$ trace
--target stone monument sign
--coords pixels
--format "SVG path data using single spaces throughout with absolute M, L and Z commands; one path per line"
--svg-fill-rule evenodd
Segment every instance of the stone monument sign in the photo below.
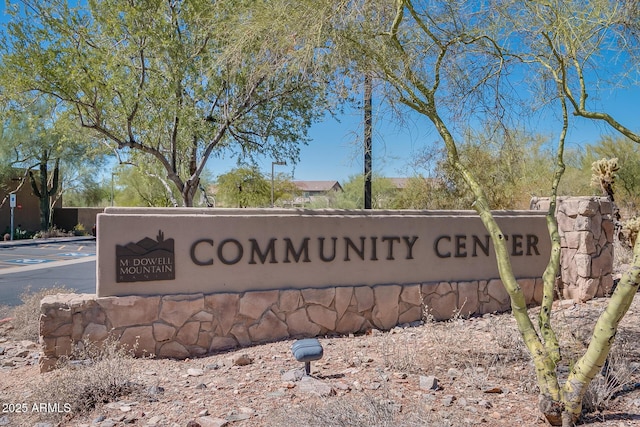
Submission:
M 325 288 L 332 286 L 350 286 L 462 281 L 498 277 L 492 242 L 475 212 L 378 211 L 209 209 L 168 209 L 108 208 L 98 218 L 97 296 L 155 295 L 259 291 L 277 289 Z M 495 214 L 505 234 L 517 278 L 539 277 L 548 261 L 550 246 L 544 215 L 539 212 L 506 212 Z

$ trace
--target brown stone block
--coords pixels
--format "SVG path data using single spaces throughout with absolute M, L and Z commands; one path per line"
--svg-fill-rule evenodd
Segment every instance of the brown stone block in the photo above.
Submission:
M 162 297 L 160 313 L 159 318 L 170 324 L 177 327 L 181 327 L 187 320 L 197 313 L 204 310 L 204 296 L 201 294 L 195 294 L 191 295 L 184 295 L 166 296 Z
M 41 345 L 42 344 L 43 348 L 43 352 L 44 356 L 50 357 L 52 356 L 56 356 L 56 338 L 48 337 L 42 337 L 41 335 L 40 340 Z
M 213 314 L 207 311 L 201 311 L 193 315 L 190 319 L 191 321 L 208 322 L 212 322 L 214 318 Z
M 83 317 L 82 313 L 75 313 L 73 316 L 73 324 L 71 336 L 72 340 L 77 341 L 81 341 L 84 330 Z
M 150 326 L 138 326 L 126 328 L 122 333 L 119 339 L 119 344 L 124 348 L 133 352 L 136 357 L 146 356 L 155 354 L 156 346 L 156 342 L 153 336 L 153 328 Z
M 257 324 L 252 325 L 248 330 L 252 342 L 266 342 L 278 340 L 289 336 L 287 325 L 276 317 L 272 311 L 267 311 Z
M 230 337 L 212 337 L 212 340 L 209 349 L 210 352 L 214 352 L 219 351 L 226 350 L 238 347 L 239 343 L 234 339 Z
M 237 324 L 232 327 L 230 332 L 239 344 L 244 347 L 252 344 L 251 337 L 250 337 L 246 326 L 241 324 Z
M 598 290 L 599 280 L 595 278 L 589 278 L 579 277 L 576 282 L 577 291 L 577 295 L 575 294 L 573 295 L 574 301 L 576 296 L 578 297 L 577 302 L 585 302 L 591 299 L 596 296 Z
M 42 331 L 42 326 L 41 329 L 41 334 L 42 336 L 53 337 L 71 337 L 73 329 L 73 325 L 72 323 L 68 323 L 61 326 L 54 331 L 47 334 L 46 331 Z
M 307 307 L 307 312 L 310 320 L 320 326 L 331 332 L 335 330 L 337 318 L 337 313 L 331 309 L 318 305 L 311 305 Z
M 584 254 L 576 254 L 574 258 L 576 269 L 576 276 L 585 278 L 592 276 L 592 269 L 591 271 L 592 260 L 591 256 Z
M 601 277 L 596 296 L 601 297 L 605 297 L 610 296 L 612 291 L 614 282 L 612 274 L 608 274 Z
M 198 336 L 198 339 L 195 345 L 204 349 L 209 349 L 212 341 L 212 337 L 211 334 L 205 331 L 201 331 Z
M 176 332 L 176 328 L 161 322 L 154 322 L 152 326 L 153 328 L 153 333 L 154 339 L 158 342 L 163 342 L 167 341 L 172 340 Z
M 310 321 L 305 308 L 301 308 L 294 312 L 286 315 L 286 322 L 289 335 L 293 337 L 314 337 L 321 333 L 322 328 L 317 324 Z
M 400 300 L 411 304 L 418 305 L 422 304 L 421 285 L 415 284 L 417 285 L 406 285 L 402 286 L 402 290 L 400 296 Z
M 40 328 L 40 334 L 47 337 L 64 325 L 71 325 L 72 321 L 72 315 L 68 307 L 62 306 L 53 307 L 51 306 L 45 307 L 41 305 Z M 70 335 L 69 331 L 68 335 Z
M 272 306 L 278 303 L 279 292 L 277 289 L 272 291 L 268 291 L 246 292 L 241 298 L 239 304 L 239 314 L 247 317 L 251 319 L 260 319 L 265 312 Z
M 338 318 L 342 317 L 350 305 L 354 292 L 352 287 L 336 287 L 335 290 L 335 310 L 337 314 Z
M 410 323 L 415 321 L 422 320 L 422 307 L 408 304 L 403 302 L 398 309 L 400 313 L 398 319 L 398 324 Z
M 593 199 L 583 200 L 579 201 L 578 206 L 578 214 L 584 216 L 591 217 L 599 213 L 600 209 L 600 205 L 598 201 Z
M 145 325 L 150 324 L 158 318 L 160 297 L 151 297 L 129 296 L 127 297 L 113 297 L 99 298 L 97 301 L 104 311 L 112 328 L 119 328 L 134 325 Z
M 384 329 L 390 329 L 398 324 L 398 317 L 399 315 L 398 308 L 401 287 L 397 285 L 383 285 L 374 288 L 375 304 L 372 314 L 372 321 L 377 328 Z
M 335 298 L 336 292 L 336 288 L 332 288 L 318 289 L 305 289 L 301 290 L 301 294 L 306 305 L 315 304 L 320 305 L 326 307 L 330 307 Z
M 470 282 L 460 282 L 457 287 L 458 291 L 458 309 L 461 315 L 466 316 L 479 312 L 479 286 L 478 281 L 472 281 Z
M 279 300 L 278 306 L 280 311 L 284 313 L 290 313 L 295 311 L 302 307 L 303 303 L 301 294 L 299 290 L 292 289 L 290 290 L 284 290 L 280 291 Z
M 186 346 L 192 345 L 196 344 L 199 336 L 200 328 L 200 322 L 194 321 L 189 321 L 181 327 L 176 335 L 176 340 L 182 344 Z
M 457 295 L 453 292 L 443 295 L 434 292 L 424 296 L 426 308 L 431 316 L 436 320 L 446 320 L 451 318 L 456 311 L 457 305 Z
M 175 341 L 171 341 L 162 345 L 158 352 L 158 356 L 162 358 L 185 359 L 191 356 L 188 350 L 184 346 L 179 343 Z
M 68 337 L 60 337 L 56 339 L 55 349 L 55 353 L 57 357 L 69 355 L 73 353 L 73 341 Z
M 224 336 L 228 334 L 236 321 L 238 312 L 240 298 L 240 294 L 233 294 L 228 293 L 224 294 L 216 294 L 205 296 L 205 305 L 206 309 L 212 312 L 215 320 L 219 325 L 221 329 L 221 335 Z
M 608 275 L 612 273 L 613 267 L 613 261 L 614 257 L 613 250 L 613 246 L 609 246 L 602 251 L 599 256 L 595 257 L 591 260 L 591 272 L 590 277 L 600 277 Z
M 106 326 L 102 324 L 89 323 L 84 330 L 82 335 L 83 339 L 86 339 L 93 342 L 98 341 L 102 341 L 108 337 L 108 332 Z
M 336 328 L 336 332 L 343 334 L 361 332 L 365 330 L 365 325 L 369 326 L 369 325 L 365 318 L 358 314 L 347 310 L 337 323 Z
M 358 312 L 362 313 L 369 310 L 373 307 L 375 302 L 374 298 L 373 289 L 367 286 L 359 286 L 354 288 L 354 294 L 357 301 Z

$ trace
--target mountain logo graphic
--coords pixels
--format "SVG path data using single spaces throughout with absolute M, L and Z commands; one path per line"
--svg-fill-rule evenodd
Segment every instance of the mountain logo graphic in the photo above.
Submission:
M 156 240 L 147 237 L 135 243 L 132 242 L 125 245 L 116 245 L 116 282 L 134 282 L 168 280 L 175 280 L 175 268 L 174 239 L 165 239 L 163 231 L 159 230 Z

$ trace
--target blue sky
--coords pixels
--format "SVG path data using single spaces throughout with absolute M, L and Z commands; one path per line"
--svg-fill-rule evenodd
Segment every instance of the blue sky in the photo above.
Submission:
M 296 165 L 276 166 L 276 171 L 291 174 L 295 180 L 337 180 L 344 183 L 349 177 L 363 172 L 363 118 L 361 109 L 350 109 L 339 120 L 329 117 L 311 127 L 310 132 L 311 142 L 305 146 L 301 146 L 300 160 Z M 440 144 L 438 135 L 434 131 L 430 123 L 424 118 L 412 115 L 401 124 L 395 122 L 385 105 L 374 94 L 373 153 L 373 169 L 376 174 L 389 177 L 410 176 L 417 172 L 425 172 L 412 167 L 414 157 L 422 148 L 433 143 Z M 594 98 L 599 98 L 590 108 L 597 108 L 608 112 L 624 125 L 631 127 L 634 131 L 640 131 L 640 109 L 637 104 L 640 97 L 640 85 L 628 90 L 611 92 L 602 89 Z M 614 134 L 606 126 L 584 119 L 572 118 L 571 128 L 567 141 L 569 147 L 581 146 L 598 141 L 603 134 Z M 236 166 L 236 158 L 211 158 L 206 167 L 214 178 Z M 557 136 L 559 118 L 548 115 L 539 117 L 537 131 L 552 137 Z M 265 158 L 257 162 L 260 169 L 268 176 L 271 172 L 271 163 L 273 159 Z M 4 2 L 0 0 L 0 22 L 5 22 L 7 18 L 4 14 Z

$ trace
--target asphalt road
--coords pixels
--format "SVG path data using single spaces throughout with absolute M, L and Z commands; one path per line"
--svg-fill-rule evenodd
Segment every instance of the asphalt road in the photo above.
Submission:
M 0 305 L 7 305 L 12 306 L 21 304 L 20 295 L 26 292 L 59 286 L 63 286 L 73 292 L 86 293 L 95 293 L 96 281 L 96 251 L 95 240 L 63 239 L 46 241 L 40 243 L 29 242 L 1 243 L 0 248 Z

